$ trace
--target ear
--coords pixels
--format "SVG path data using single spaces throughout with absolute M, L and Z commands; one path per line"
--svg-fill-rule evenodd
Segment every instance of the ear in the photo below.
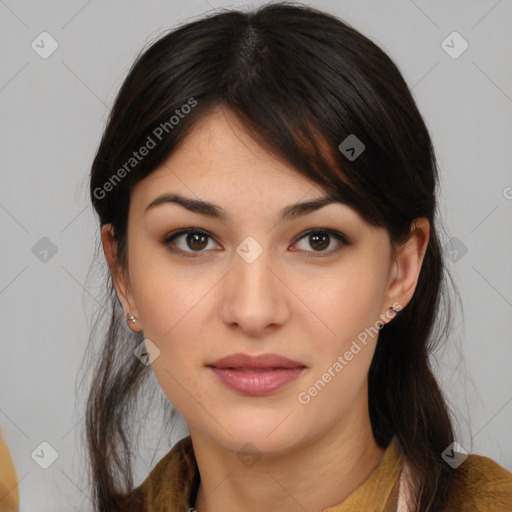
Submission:
M 430 225 L 427 218 L 422 217 L 414 219 L 412 223 L 410 233 L 408 238 L 404 243 L 397 247 L 396 257 L 393 263 L 393 268 L 390 279 L 390 284 L 387 292 L 385 304 L 390 304 L 398 303 L 397 309 L 403 309 L 408 304 L 412 297 L 416 288 L 424 257 L 428 244 L 430 233 Z
M 104 253 L 107 260 L 117 295 L 121 303 L 125 316 L 129 313 L 138 319 L 138 314 L 132 294 L 127 273 L 119 264 L 117 258 L 117 243 L 114 237 L 114 231 L 111 224 L 105 224 L 101 230 L 101 236 Z M 130 328 L 135 332 L 142 332 L 142 327 L 139 321 L 135 322 L 127 322 Z

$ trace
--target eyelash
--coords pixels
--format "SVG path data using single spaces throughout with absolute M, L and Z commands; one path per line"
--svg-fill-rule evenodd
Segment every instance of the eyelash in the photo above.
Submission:
M 337 231 L 325 228 L 313 228 L 300 234 L 293 243 L 295 244 L 304 238 L 314 234 L 318 234 L 329 235 L 342 244 L 333 250 L 323 251 L 306 251 L 306 257 L 309 258 L 324 257 L 329 256 L 347 246 L 352 245 L 345 235 Z M 193 258 L 200 257 L 201 253 L 206 252 L 205 250 L 195 251 L 184 251 L 173 246 L 174 240 L 180 236 L 191 234 L 199 234 L 214 240 L 214 237 L 209 233 L 199 228 L 185 228 L 174 232 L 166 236 L 161 240 L 162 244 L 169 248 L 172 252 L 184 257 L 189 257 Z M 191 254 L 198 254 L 198 256 L 194 256 Z

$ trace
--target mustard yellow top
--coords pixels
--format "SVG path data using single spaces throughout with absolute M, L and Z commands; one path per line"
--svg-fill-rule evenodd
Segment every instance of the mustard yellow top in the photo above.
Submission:
M 17 473 L 8 448 L 3 438 L 2 432 L 0 428 L 0 512 L 17 512 L 19 507 L 19 494 Z
M 129 509 L 150 512 L 180 512 L 187 511 L 194 506 L 200 479 L 190 436 L 187 436 L 178 442 L 156 465 L 145 480 L 133 493 Z M 441 512 L 512 512 L 512 473 L 508 471 L 487 457 L 470 454 L 455 472 L 447 502 Z M 321 512 L 396 512 L 399 493 L 399 479 L 404 459 L 402 448 L 396 436 L 387 447 L 379 463 L 366 480 L 345 499 L 340 503 L 325 509 Z

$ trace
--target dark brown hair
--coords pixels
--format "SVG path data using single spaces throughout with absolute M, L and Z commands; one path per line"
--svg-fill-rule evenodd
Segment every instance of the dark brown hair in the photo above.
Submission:
M 426 217 L 431 224 L 430 237 L 414 297 L 395 319 L 381 329 L 368 377 L 370 416 L 375 439 L 384 448 L 396 434 L 413 469 L 417 492 L 415 511 L 439 510 L 447 494 L 453 471 L 440 455 L 454 438 L 446 403 L 430 367 L 429 358 L 436 343 L 447 339 L 450 325 L 447 280 L 438 234 L 436 193 L 439 172 L 427 127 L 397 66 L 375 43 L 338 18 L 306 6 L 274 3 L 250 12 L 223 11 L 186 24 L 161 37 L 137 58 L 118 94 L 92 166 L 89 192 L 101 225 L 113 225 L 120 269 L 127 269 L 126 233 L 131 189 L 167 158 L 197 122 L 217 106 L 232 111 L 260 145 L 292 165 L 299 172 L 356 209 L 368 223 L 387 229 L 393 248 L 407 240 L 414 218 Z M 142 340 L 141 335 L 127 333 L 111 278 L 108 274 L 109 326 L 105 333 L 88 399 L 86 427 L 95 509 L 110 512 L 122 509 L 122 495 L 132 492 L 133 413 L 141 387 L 152 371 L 133 356 L 133 350 Z M 366 149 L 355 159 L 348 158 L 338 147 L 351 133 L 364 143 Z M 127 165 L 134 151 L 146 144 L 150 137 L 155 144 L 145 157 Z

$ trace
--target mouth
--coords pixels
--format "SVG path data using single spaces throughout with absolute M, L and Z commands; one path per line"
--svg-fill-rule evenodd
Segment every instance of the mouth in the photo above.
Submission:
M 205 365 L 219 378 L 220 382 L 230 389 L 238 393 L 251 396 L 267 395 L 285 386 L 299 377 L 306 369 L 306 365 L 275 354 L 266 354 L 255 356 L 244 354 L 234 354 Z

